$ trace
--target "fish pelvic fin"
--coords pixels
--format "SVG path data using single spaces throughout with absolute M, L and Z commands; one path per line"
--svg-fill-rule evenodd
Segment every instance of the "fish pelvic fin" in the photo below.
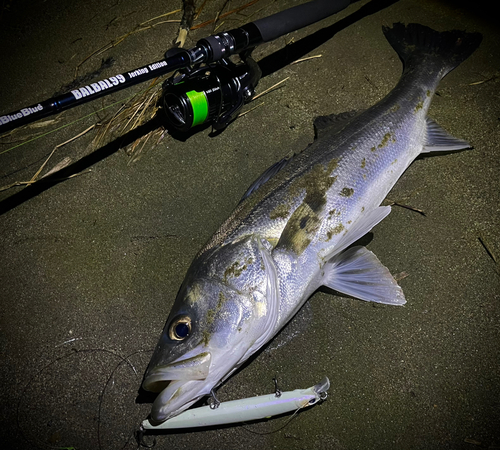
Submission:
M 417 65 L 421 65 L 423 59 L 428 69 L 431 65 L 440 72 L 442 78 L 472 54 L 482 41 L 482 35 L 478 33 L 472 33 L 456 30 L 439 32 L 420 24 L 413 23 L 406 25 L 399 23 L 394 23 L 392 28 L 383 27 L 383 31 L 388 41 L 398 54 L 403 63 L 405 72 L 413 70 Z
M 355 246 L 335 256 L 325 264 L 323 268 L 321 284 L 337 291 L 362 300 L 393 305 L 402 305 L 406 303 L 405 297 L 401 288 L 385 266 L 379 260 L 372 252 L 361 246 Z

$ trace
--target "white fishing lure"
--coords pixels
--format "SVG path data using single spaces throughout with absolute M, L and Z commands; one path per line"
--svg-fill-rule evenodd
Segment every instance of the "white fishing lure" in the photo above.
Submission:
M 306 389 L 302 389 L 248 398 L 220 403 L 216 409 L 206 406 L 186 410 L 180 414 L 157 425 L 152 424 L 149 419 L 144 420 L 141 426 L 143 430 L 161 430 L 213 426 L 241 422 L 245 422 L 267 418 L 312 406 L 326 399 L 330 383 L 326 376 L 319 384 Z

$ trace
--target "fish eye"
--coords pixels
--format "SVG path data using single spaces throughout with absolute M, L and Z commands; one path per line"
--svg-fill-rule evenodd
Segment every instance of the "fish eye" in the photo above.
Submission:
M 177 316 L 172 322 L 169 328 L 169 336 L 171 340 L 181 341 L 188 337 L 191 331 L 191 318 L 188 316 Z

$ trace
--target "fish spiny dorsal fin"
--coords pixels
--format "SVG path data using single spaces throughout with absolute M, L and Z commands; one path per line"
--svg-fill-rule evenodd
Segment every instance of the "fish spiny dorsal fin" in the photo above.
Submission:
M 358 111 L 351 111 L 338 114 L 333 114 L 326 116 L 319 116 L 314 120 L 315 138 L 316 139 L 326 133 L 341 131 L 349 121 L 359 113 Z M 296 155 L 294 154 L 286 157 L 271 166 L 254 181 L 241 198 L 239 203 L 246 199 L 285 167 L 288 163 Z
M 295 155 L 290 155 L 273 164 L 255 180 L 247 190 L 240 200 L 239 204 L 240 203 L 251 195 L 255 191 L 257 190 L 279 172 L 284 168 L 293 157 Z
M 317 139 L 325 134 L 334 132 L 341 131 L 350 120 L 360 113 L 358 111 L 350 111 L 337 114 L 333 114 L 325 116 L 317 116 L 313 123 L 315 132 L 315 139 Z

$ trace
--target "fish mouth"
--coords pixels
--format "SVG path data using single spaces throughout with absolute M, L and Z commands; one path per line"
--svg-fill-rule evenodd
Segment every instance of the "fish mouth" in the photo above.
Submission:
M 183 380 L 203 380 L 208 376 L 211 362 L 211 352 L 203 352 L 195 356 L 176 360 L 168 364 L 154 367 L 147 374 L 142 386 L 145 390 L 153 392 L 161 392 L 167 386 L 170 381 Z
M 210 366 L 212 357 L 210 352 L 203 352 L 195 356 L 186 358 L 185 356 L 168 364 L 157 366 L 151 369 L 144 380 L 142 386 L 145 390 L 159 393 L 153 404 L 151 414 L 151 420 L 155 423 L 160 423 L 178 414 L 189 407 L 205 394 L 207 384 L 205 381 L 209 374 Z

